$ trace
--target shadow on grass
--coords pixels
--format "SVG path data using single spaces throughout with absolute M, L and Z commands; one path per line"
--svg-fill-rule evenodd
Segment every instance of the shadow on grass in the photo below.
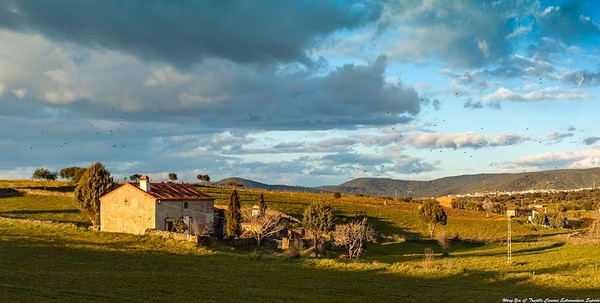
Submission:
M 425 248 L 431 248 L 436 255 L 441 255 L 444 251 L 436 241 L 430 240 L 425 241 L 413 242 L 385 242 L 375 245 L 371 245 L 367 248 L 367 252 L 364 258 L 369 260 L 388 263 L 403 262 L 407 261 L 422 260 Z M 455 256 L 454 254 L 479 248 L 486 245 L 483 243 L 474 243 L 458 242 L 451 245 L 449 249 L 449 253 L 451 257 Z
M 5 214 L 27 215 L 31 215 L 50 214 L 78 214 L 80 211 L 76 209 L 58 209 L 56 210 L 20 210 L 6 211 L 2 211 L 1 210 L 0 215 Z
M 74 192 L 75 186 L 60 186 L 54 187 L 48 186 L 46 187 L 42 186 L 34 186 L 30 187 L 23 187 L 27 189 L 40 190 L 51 192 L 62 192 L 60 193 Z
M 18 197 L 23 196 L 23 193 L 17 190 L 10 188 L 0 188 L 0 200 L 1 198 Z
M 597 289 L 593 287 L 581 287 L 574 289 L 536 285 L 532 273 L 525 272 L 507 276 L 495 271 L 467 270 L 455 273 L 439 272 L 435 270 L 412 273 L 369 268 L 357 269 L 351 266 L 356 262 L 342 262 L 332 260 L 294 259 L 271 258 L 263 259 L 237 258 L 219 253 L 211 255 L 189 255 L 162 253 L 150 253 L 143 249 L 136 251 L 102 251 L 62 246 L 56 243 L 46 242 L 39 243 L 34 239 L 21 239 L 14 241 L 2 240 L 0 254 L 7 257 L 0 259 L 0 301 L 78 301 L 84 298 L 88 302 L 106 301 L 173 302 L 220 302 L 224 301 L 249 302 L 433 302 L 445 301 L 501 302 L 503 298 L 562 298 L 598 297 Z M 562 266 L 544 268 L 539 271 L 551 273 L 560 272 Z
M 80 211 L 76 209 L 58 209 L 56 210 L 22 210 L 0 211 L 0 217 L 13 218 L 13 219 L 49 221 L 57 223 L 64 223 L 73 224 L 78 227 L 87 228 L 91 226 L 91 222 L 85 220 L 81 220 L 75 219 L 68 215 L 76 215 L 80 213 Z
M 514 255 L 531 254 L 535 254 L 544 252 L 548 250 L 559 248 L 566 244 L 563 242 L 556 242 L 558 243 L 553 243 L 549 245 L 540 246 L 536 245 L 530 248 L 513 248 L 512 253 Z M 505 251 L 500 252 L 496 252 L 484 253 L 478 252 L 466 253 L 462 253 L 458 255 L 454 255 L 453 257 L 460 258 L 483 257 L 487 257 L 507 255 Z

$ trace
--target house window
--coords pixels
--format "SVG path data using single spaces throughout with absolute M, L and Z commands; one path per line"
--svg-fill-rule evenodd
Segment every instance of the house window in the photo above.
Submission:
M 128 206 L 128 201 L 126 197 L 124 200 L 124 205 L 127 206 Z
M 167 218 L 166 220 L 165 218 L 165 230 L 170 232 L 174 232 L 175 230 L 174 223 L 175 225 L 175 219 L 171 218 Z
M 184 202 L 183 206 L 186 210 L 189 206 L 188 202 Z

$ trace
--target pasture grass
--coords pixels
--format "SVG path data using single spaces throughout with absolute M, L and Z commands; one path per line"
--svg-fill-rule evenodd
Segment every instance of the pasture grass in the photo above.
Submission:
M 337 259 L 342 250 L 331 250 L 326 259 L 286 258 L 284 253 L 267 248 L 233 247 L 226 242 L 217 242 L 204 246 L 153 237 L 91 231 L 87 229 L 88 220 L 78 212 L 71 199 L 59 196 L 26 195 L 0 198 L 0 216 L 9 218 L 0 218 L 0 302 L 60 302 L 64 301 L 95 302 L 163 302 L 167 301 L 236 302 L 435 302 L 439 301 L 482 302 L 501 302 L 503 298 L 600 298 L 600 264 L 597 260 L 600 249 L 600 244 L 569 245 L 559 241 L 552 230 L 533 230 L 529 224 L 516 220 L 513 224 L 513 233 L 520 238 L 513 246 L 513 263 L 507 263 L 505 244 L 506 221 L 503 216 L 486 218 L 484 213 L 447 209 L 449 220 L 448 225 L 440 229 L 450 235 L 485 241 L 454 243 L 450 248 L 450 257 L 442 257 L 442 251 L 436 241 L 426 241 L 426 227 L 416 219 L 416 204 L 370 198 L 345 196 L 339 199 L 319 194 L 266 192 L 265 197 L 268 206 L 300 218 L 304 208 L 314 201 L 325 201 L 332 204 L 342 219 L 364 213 L 379 233 L 421 236 L 421 241 L 384 241 L 370 246 L 361 260 Z M 217 199 L 216 204 L 226 204 L 232 189 L 201 188 Z M 240 189 L 240 196 L 245 206 L 256 204 L 261 191 Z M 19 220 L 24 218 L 76 223 L 78 227 Z M 433 248 L 434 256 L 430 263 L 423 262 L 425 248 Z
M 0 197 L 0 216 L 4 217 L 41 220 L 48 220 L 58 222 L 70 222 L 84 226 L 90 226 L 90 220 L 78 210 L 72 198 L 61 196 L 25 194 L 21 196 L 7 197 Z
M 368 302 L 435 302 L 439 301 L 484 302 L 501 302 L 502 298 L 577 298 L 598 297 L 600 268 L 595 261 L 599 245 L 570 245 L 537 243 L 516 245 L 514 251 L 514 264 L 507 264 L 504 246 L 497 244 L 466 244 L 456 247 L 449 258 L 442 258 L 434 243 L 390 242 L 371 247 L 372 251 L 361 260 L 296 258 L 292 259 L 222 250 L 152 237 L 90 231 L 84 228 L 44 225 L 10 219 L 0 219 L 0 302 L 26 301 L 31 302 L 83 301 L 92 302 L 125 301 L 130 302 L 200 301 L 205 302 L 341 302 L 353 301 Z M 422 267 L 422 250 L 430 245 L 437 251 L 430 268 Z
M 342 196 L 338 200 L 330 194 L 323 194 L 292 192 L 275 192 L 243 189 L 237 188 L 242 206 L 249 207 L 258 203 L 259 195 L 263 193 L 267 206 L 291 215 L 298 219 L 302 219 L 302 213 L 306 207 L 315 201 L 322 201 L 331 204 L 337 213 L 338 220 L 355 217 L 359 215 L 366 215 L 370 223 L 378 233 L 390 235 L 405 235 L 412 238 L 424 238 L 429 237 L 426 225 L 420 222 L 416 214 L 419 204 L 387 200 L 375 197 Z M 481 241 L 505 241 L 507 236 L 507 221 L 504 215 L 494 214 L 489 217 L 483 212 L 451 209 L 445 208 L 449 218 L 447 225 L 438 227 L 438 231 L 443 231 L 449 236 L 456 236 L 462 239 Z M 569 229 L 549 229 L 539 228 L 533 229 L 531 224 L 527 223 L 522 219 L 513 219 L 512 230 L 514 240 L 526 240 L 532 237 L 542 238 L 569 232 Z M 201 187 L 200 189 L 215 198 L 215 205 L 227 205 L 232 188 Z

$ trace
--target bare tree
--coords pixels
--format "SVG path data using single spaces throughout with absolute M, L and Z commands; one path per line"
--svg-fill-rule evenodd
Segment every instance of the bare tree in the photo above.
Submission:
M 337 225 L 332 234 L 335 246 L 342 246 L 348 248 L 348 258 L 359 258 L 365 251 L 366 244 L 369 242 L 376 242 L 376 235 L 374 230 L 371 226 L 367 224 L 367 218 L 363 218 L 362 221 L 355 221 L 345 224 Z
M 493 210 L 494 206 L 493 202 L 488 198 L 486 198 L 483 203 L 482 206 L 483 210 L 487 211 L 486 212 L 486 217 L 488 217 L 490 216 L 490 212 Z
M 274 211 L 270 209 L 266 209 L 265 212 L 260 215 L 252 216 L 252 209 L 246 209 L 243 211 L 244 217 L 244 222 L 242 225 L 243 230 L 257 241 L 257 246 L 260 246 L 263 239 L 273 236 L 277 234 L 287 227 L 287 223 L 279 212 Z

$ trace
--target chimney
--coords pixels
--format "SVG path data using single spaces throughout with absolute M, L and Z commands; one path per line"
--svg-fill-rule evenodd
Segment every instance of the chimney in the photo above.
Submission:
M 151 190 L 150 185 L 150 181 L 148 176 L 147 175 L 143 175 L 145 176 L 140 177 L 140 188 L 145 191 L 148 192 L 152 191 Z

